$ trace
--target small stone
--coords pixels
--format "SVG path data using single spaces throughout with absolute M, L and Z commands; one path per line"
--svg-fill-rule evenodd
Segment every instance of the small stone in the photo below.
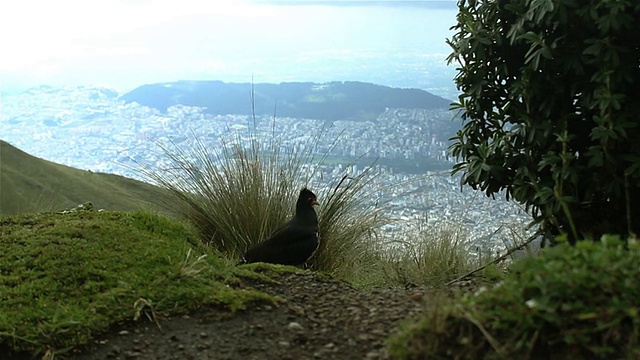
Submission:
M 299 332 L 294 336 L 293 341 L 296 344 L 304 344 L 308 342 L 309 340 L 307 336 L 302 332 Z
M 126 330 L 123 330 L 119 332 L 119 335 L 127 335 L 130 333 Z
M 209 349 L 211 346 L 211 344 L 206 342 L 204 343 L 199 344 L 195 347 L 199 350 Z
M 199 334 L 201 338 L 207 338 L 208 336 L 209 335 L 205 332 L 202 332 Z
M 291 322 L 290 324 L 289 322 L 288 328 L 289 330 L 298 331 L 303 331 L 304 329 L 299 323 L 295 322 Z
M 121 350 L 120 347 L 116 346 L 113 346 L 107 355 L 108 358 L 116 358 L 121 354 Z
M 290 345 L 290 343 L 286 341 L 279 341 L 278 344 L 279 346 L 284 347 L 289 347 Z
M 128 359 L 134 359 L 140 357 L 141 353 L 140 352 L 132 351 L 128 351 L 124 353 L 125 358 Z
M 419 302 L 423 300 L 423 295 L 419 293 L 414 293 L 411 295 L 411 299 L 417 302 Z
M 185 348 L 186 347 L 182 344 L 180 344 L 177 346 L 178 350 L 184 350 Z
M 335 346 L 335 344 L 333 343 L 326 343 L 324 347 L 328 349 L 334 348 Z
M 372 351 L 368 353 L 367 352 L 366 358 L 369 359 L 375 359 L 380 357 L 380 354 L 378 352 Z

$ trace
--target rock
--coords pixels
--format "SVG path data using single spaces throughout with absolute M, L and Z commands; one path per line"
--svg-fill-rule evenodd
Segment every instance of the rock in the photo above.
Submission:
M 136 351 L 126 351 L 124 354 L 125 358 L 128 359 L 135 359 L 141 356 L 141 353 Z
M 107 355 L 107 358 L 117 358 L 121 353 L 121 348 L 117 346 L 113 346 Z
M 196 347 L 198 350 L 202 350 L 211 348 L 211 344 L 207 342 L 196 345 Z
M 288 328 L 289 330 L 298 331 L 303 331 L 304 329 L 299 323 L 295 322 L 291 322 L 290 324 L 289 322 Z
M 376 359 L 380 357 L 380 355 L 379 353 L 375 351 L 372 351 L 366 354 L 366 356 L 367 359 Z

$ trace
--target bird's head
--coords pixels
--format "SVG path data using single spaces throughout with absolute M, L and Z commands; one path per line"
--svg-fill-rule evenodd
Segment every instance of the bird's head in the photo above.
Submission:
M 306 206 L 310 206 L 319 205 L 318 200 L 317 202 L 317 197 L 313 192 L 306 188 L 303 188 L 300 192 L 300 193 L 297 204 L 299 205 Z

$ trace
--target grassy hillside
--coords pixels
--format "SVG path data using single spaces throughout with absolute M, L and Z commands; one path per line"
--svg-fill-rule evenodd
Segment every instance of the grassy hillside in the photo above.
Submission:
M 116 175 L 96 173 L 72 168 L 34 157 L 0 140 L 0 215 L 15 214 L 40 211 L 54 211 L 71 208 L 81 203 L 92 202 L 95 207 L 110 210 L 134 210 L 142 208 L 156 208 L 162 194 L 158 188 L 142 182 Z

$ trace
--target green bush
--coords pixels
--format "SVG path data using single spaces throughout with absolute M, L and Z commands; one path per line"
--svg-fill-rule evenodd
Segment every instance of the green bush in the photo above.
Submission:
M 605 236 L 602 242 L 581 242 L 572 247 L 564 243 L 535 257 L 528 257 L 514 264 L 513 271 L 500 283 L 488 290 L 465 296 L 454 302 L 435 302 L 421 321 L 405 328 L 402 332 L 390 340 L 390 351 L 394 358 L 403 359 L 447 358 L 469 359 L 522 358 L 591 358 L 620 358 L 637 359 L 640 355 L 640 318 L 638 302 L 640 291 L 638 284 L 640 277 L 640 245 L 636 242 L 624 243 L 617 237 Z
M 447 60 L 460 64 L 455 81 L 461 94 L 453 107 L 461 110 L 463 127 L 453 139 L 452 154 L 461 160 L 454 168 L 454 172 L 463 172 L 463 182 L 492 196 L 504 189 L 507 196 L 525 205 L 541 228 L 554 234 L 567 233 L 571 242 L 588 234 L 596 240 L 604 233 L 627 234 L 640 232 L 640 212 L 632 208 L 640 202 L 640 128 L 638 124 L 640 85 L 640 2 L 633 0 L 515 0 L 511 1 L 465 0 L 459 2 L 459 10 L 453 36 L 448 42 L 453 51 Z

